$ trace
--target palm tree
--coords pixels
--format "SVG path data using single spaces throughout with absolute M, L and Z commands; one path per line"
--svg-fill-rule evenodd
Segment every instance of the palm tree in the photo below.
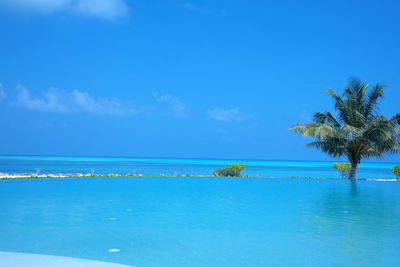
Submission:
M 345 87 L 344 92 L 341 96 L 328 89 L 327 94 L 334 98 L 336 117 L 329 112 L 319 112 L 314 114 L 313 122 L 308 124 L 296 124 L 289 130 L 300 134 L 304 137 L 311 137 L 316 140 L 305 146 L 316 148 L 334 157 L 342 157 L 346 155 L 351 164 L 351 170 L 349 174 L 349 180 L 355 180 L 358 165 L 363 158 L 368 158 L 373 157 L 382 158 L 386 152 L 395 153 L 400 152 L 400 113 L 389 119 L 378 114 L 378 102 L 384 95 L 384 85 L 377 84 L 371 88 L 368 83 L 362 83 L 358 78 L 351 78 L 348 85 Z

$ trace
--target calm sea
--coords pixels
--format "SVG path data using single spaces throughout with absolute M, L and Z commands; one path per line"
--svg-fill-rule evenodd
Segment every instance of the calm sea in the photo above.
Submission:
M 0 181 L 0 252 L 19 252 L 18 259 L 26 262 L 25 266 L 33 266 L 24 253 L 29 253 L 72 257 L 126 264 L 134 266 L 255 266 L 375 266 L 400 266 L 400 183 L 390 182 L 360 181 L 353 183 L 341 180 L 288 179 L 172 178 L 147 177 L 139 178 L 53 179 Z M 4 263 L 4 258 L 0 258 L 0 266 L 16 266 Z
M 270 178 L 286 178 L 296 176 L 309 177 L 340 178 L 340 174 L 333 170 L 332 166 L 333 162 L 305 161 L 251 160 L 196 159 L 153 158 L 92 157 L 73 157 L 17 156 L 0 156 L 0 172 L 7 173 L 39 173 L 43 174 L 52 173 L 85 173 L 108 174 L 112 173 L 125 174 L 142 174 L 146 176 L 157 176 L 161 174 L 174 175 L 183 175 L 187 174 L 198 175 L 210 175 L 216 168 L 221 168 L 230 163 L 238 163 L 245 164 L 247 168 L 243 175 L 256 176 Z M 358 173 L 358 178 L 395 178 L 390 170 L 396 163 L 362 163 L 359 168 Z
M 18 260 L 30 265 L 30 258 L 26 253 L 73 257 L 139 266 L 372 266 L 400 266 L 400 183 L 391 182 L 327 180 L 285 179 L 292 176 L 339 177 L 331 167 L 332 162 L 180 159 L 152 159 L 138 158 L 1 156 L 0 161 L 0 171 L 11 173 L 39 172 L 44 173 L 91 173 L 133 173 L 146 175 L 173 174 L 211 174 L 213 170 L 234 162 L 248 165 L 245 174 L 263 177 L 259 179 L 199 178 L 163 178 L 159 177 L 125 178 L 11 180 L 0 180 L 0 252 L 18 252 Z M 359 170 L 359 177 L 372 178 L 393 178 L 390 169 L 394 164 L 382 163 L 363 163 Z M 0 266 L 11 266 L 4 263 L 4 258 L 0 258 Z M 268 179 L 280 176 L 284 179 Z

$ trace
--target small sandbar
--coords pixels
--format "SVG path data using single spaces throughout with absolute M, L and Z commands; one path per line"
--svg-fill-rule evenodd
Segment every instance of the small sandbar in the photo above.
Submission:
M 286 177 L 264 176 L 251 176 L 247 175 L 242 177 L 222 177 L 211 175 L 168 175 L 162 174 L 158 175 L 126 174 L 114 174 L 114 173 L 106 175 L 92 174 L 83 174 L 79 173 L 75 174 L 43 174 L 39 175 L 27 173 L 28 174 L 9 174 L 0 172 L 0 180 L 14 180 L 37 179 L 78 178 L 166 178 L 207 178 L 229 178 L 236 179 L 251 178 L 256 179 L 260 178 L 269 179 L 285 179 L 289 178 L 294 179 L 303 179 L 334 180 L 341 181 L 349 179 L 344 179 L 324 177 L 312 177 L 296 176 Z M 389 182 L 400 182 L 400 180 L 395 178 L 357 178 L 356 180 L 368 181 Z M 114 200 L 109 200 L 107 201 L 111 202 Z M 126 211 L 130 211 L 128 208 Z
M 0 252 L 0 266 L 25 267 L 63 267 L 133 267 L 133 266 L 117 264 L 105 262 L 88 260 L 83 259 L 66 257 L 58 256 L 52 256 L 36 254 L 21 253 L 7 252 Z

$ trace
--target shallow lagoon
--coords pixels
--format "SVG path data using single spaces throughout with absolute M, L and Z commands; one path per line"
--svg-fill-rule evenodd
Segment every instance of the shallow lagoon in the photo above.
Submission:
M 400 183 L 362 181 L 352 184 L 348 181 L 321 180 L 210 178 L 98 178 L 92 179 L 75 179 L 0 181 L 0 251 L 32 253 L 83 258 L 139 266 L 263 266 L 267 265 L 296 266 L 398 266 L 400 261 Z
M 184 159 L 162 158 L 131 158 L 97 157 L 57 157 L 35 156 L 0 156 L 0 172 L 12 174 L 13 173 L 35 173 L 38 171 L 45 174 L 52 173 L 85 173 L 108 174 L 113 173 L 126 174 L 131 173 L 142 174 L 146 176 L 159 176 L 160 174 L 175 175 L 184 175 L 188 174 L 197 175 L 211 175 L 215 169 L 224 167 L 230 163 L 238 163 L 245 164 L 247 168 L 244 174 L 259 177 L 290 178 L 294 176 L 308 177 L 341 178 L 341 175 L 332 168 L 332 162 L 316 161 L 285 161 L 273 160 L 269 161 L 263 160 L 232 160 L 210 159 Z M 390 172 L 391 168 L 399 164 L 393 163 L 371 163 L 363 162 L 358 169 L 358 178 L 379 179 L 392 179 L 396 177 Z

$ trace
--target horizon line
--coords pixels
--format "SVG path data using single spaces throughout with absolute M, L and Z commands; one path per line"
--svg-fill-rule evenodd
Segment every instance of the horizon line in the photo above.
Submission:
M 228 160 L 249 161 L 289 161 L 293 162 L 297 161 L 306 162 L 334 162 L 336 159 L 328 160 L 318 160 L 284 159 L 268 159 L 234 158 L 217 158 L 195 157 L 168 157 L 156 156 L 152 157 L 138 156 L 111 156 L 77 155 L 49 155 L 27 154 L 0 154 L 0 157 L 8 157 L 6 156 L 15 157 L 53 157 L 58 158 L 56 157 L 80 158 L 78 157 L 87 158 L 113 158 L 117 159 L 117 158 L 121 159 L 125 158 L 132 159 L 179 159 L 188 160 L 192 159 L 197 160 Z M 397 162 L 391 161 L 385 161 L 377 159 L 373 160 L 370 159 L 363 162 L 370 163 L 390 163 L 397 164 Z M 346 162 L 348 161 L 339 159 L 335 161 L 342 162 Z

